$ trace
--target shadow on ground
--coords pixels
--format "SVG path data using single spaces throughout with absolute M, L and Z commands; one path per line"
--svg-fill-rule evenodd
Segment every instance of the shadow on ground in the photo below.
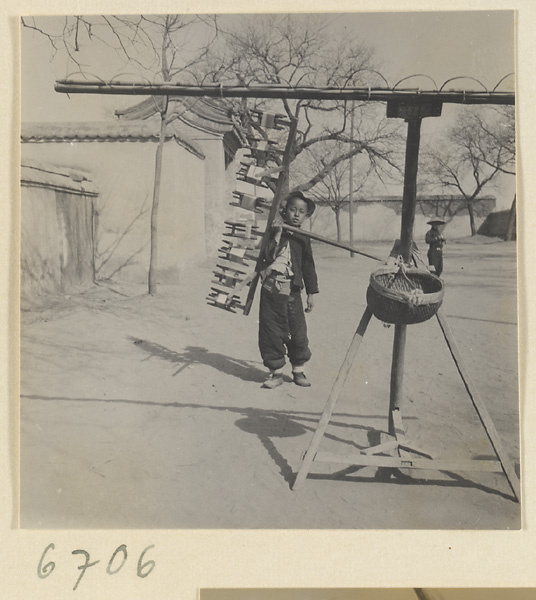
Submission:
M 233 358 L 216 352 L 212 352 L 203 347 L 197 346 L 186 346 L 182 352 L 174 351 L 156 343 L 131 337 L 126 339 L 128 339 L 141 349 L 145 351 L 150 356 L 147 358 L 157 357 L 178 365 L 178 369 L 173 373 L 173 377 L 179 374 L 188 367 L 195 364 L 203 364 L 211 367 L 225 374 L 236 377 L 244 381 L 261 383 L 266 377 L 266 372 L 255 367 L 248 361 Z
M 235 407 L 173 402 L 167 403 L 140 400 L 100 398 L 49 397 L 40 395 L 21 395 L 21 399 L 55 402 L 59 401 L 89 403 L 122 403 L 132 405 L 156 406 L 179 409 L 201 409 L 235 413 L 242 416 L 233 424 L 244 432 L 255 435 L 279 470 L 281 475 L 290 488 L 293 484 L 297 473 L 291 467 L 286 459 L 279 451 L 274 443 L 273 438 L 301 437 L 308 432 L 314 432 L 321 416 L 316 412 L 271 410 L 247 407 Z M 350 466 L 330 474 L 309 473 L 308 479 L 313 480 L 344 481 L 358 483 L 380 483 L 425 486 L 472 488 L 510 500 L 516 501 L 512 496 L 472 481 L 458 474 L 444 472 L 451 479 L 445 480 L 412 477 L 397 469 L 377 469 L 373 475 L 365 477 L 353 474 L 367 467 Z M 369 426 L 337 420 L 343 418 L 350 418 L 360 421 L 367 419 L 382 419 L 380 415 L 358 415 L 346 413 L 334 413 L 329 425 L 344 430 L 360 430 L 365 432 L 371 446 L 380 438 L 382 432 Z M 368 445 L 363 446 L 350 439 L 326 431 L 324 438 L 351 446 L 358 450 L 364 450 Z M 304 445 L 303 450 L 308 450 Z

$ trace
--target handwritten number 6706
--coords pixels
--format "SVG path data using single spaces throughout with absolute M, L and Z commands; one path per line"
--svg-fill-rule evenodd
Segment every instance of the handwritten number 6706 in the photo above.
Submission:
M 116 548 L 109 561 L 106 570 L 109 575 L 116 575 L 123 567 L 128 557 L 127 546 L 123 544 Z M 44 579 L 51 575 L 55 568 L 56 563 L 51 560 L 45 563 L 46 556 L 48 552 L 55 549 L 55 545 L 52 543 L 45 548 L 38 565 L 37 573 L 40 578 Z M 155 545 L 150 545 L 144 549 L 139 558 L 137 566 L 137 576 L 141 578 L 145 578 L 151 573 L 155 566 L 155 561 L 151 560 L 144 561 L 145 555 Z M 89 553 L 85 550 L 80 549 L 72 551 L 72 555 L 82 555 L 84 558 L 84 563 L 76 567 L 80 570 L 80 574 L 72 590 L 76 590 L 87 569 L 94 566 L 101 561 L 97 560 L 91 562 Z

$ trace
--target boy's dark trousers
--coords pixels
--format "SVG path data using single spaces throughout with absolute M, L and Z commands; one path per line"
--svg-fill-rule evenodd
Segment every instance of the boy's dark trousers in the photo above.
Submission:
M 259 347 L 264 365 L 268 368 L 273 370 L 283 368 L 287 351 L 292 366 L 301 366 L 311 358 L 311 352 L 308 346 L 307 329 L 301 294 L 301 290 L 295 286 L 290 286 L 290 293 L 279 293 L 273 286 L 268 278 L 266 285 L 262 285 L 261 292 L 259 319 Z

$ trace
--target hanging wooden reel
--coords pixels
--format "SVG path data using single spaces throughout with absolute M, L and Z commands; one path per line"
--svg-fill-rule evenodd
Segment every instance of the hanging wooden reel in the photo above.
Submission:
M 249 135 L 247 138 L 248 143 L 247 148 L 251 156 L 261 164 L 275 159 L 279 155 L 283 155 L 284 150 L 279 147 L 277 141 L 254 137 Z
M 250 114 L 257 125 L 265 129 L 271 129 L 282 130 L 290 127 L 291 123 L 287 116 L 270 111 L 262 111 L 255 109 L 251 109 Z
M 206 297 L 209 305 L 235 313 L 239 310 L 243 310 L 244 306 L 240 303 L 241 301 L 239 295 L 232 295 L 215 287 L 211 287 L 209 295 Z
M 259 166 L 253 165 L 248 165 L 247 168 L 244 167 L 240 169 L 237 174 L 237 179 L 253 185 L 267 189 L 270 187 L 269 182 L 274 182 L 278 179 L 273 175 L 271 171 Z
M 231 206 L 235 206 L 243 209 L 258 213 L 262 212 L 260 198 L 256 196 L 249 194 L 237 191 L 233 191 L 233 197 L 235 201 L 230 203 Z
M 213 272 L 215 278 L 211 281 L 212 287 L 207 299 L 209 305 L 224 309 L 233 312 L 244 307 L 240 302 L 240 296 L 236 292 L 241 290 L 247 283 L 248 273 L 252 271 L 258 255 L 258 248 L 260 240 L 259 228 L 250 221 L 226 221 L 226 230 L 221 246 L 218 251 L 218 257 L 216 263 L 216 268 Z
M 253 214 L 251 219 L 225 221 L 226 228 L 214 275 L 213 286 L 207 299 L 210 305 L 233 311 L 240 306 L 239 293 L 248 285 L 249 289 L 243 309 L 245 315 L 249 314 L 260 271 L 260 254 L 268 240 L 273 220 L 279 209 L 287 180 L 290 151 L 296 133 L 297 121 L 289 121 L 282 115 L 254 110 L 252 114 L 256 120 L 256 127 L 262 137 L 252 135 L 248 136 L 249 154 L 243 157 L 236 175 L 238 180 L 253 187 L 250 194 L 247 190 L 234 190 L 231 205 Z M 260 232 L 254 220 L 259 213 L 267 213 L 264 233 Z M 257 187 L 272 191 L 272 198 L 255 195 L 255 191 Z M 277 146 L 284 139 L 280 132 L 288 127 L 284 149 Z M 266 129 L 274 131 L 278 139 L 271 139 Z M 283 154 L 283 158 L 276 157 L 279 153 Z M 285 170 L 281 163 L 287 165 Z
M 209 305 L 235 312 L 237 308 L 244 308 L 240 304 L 240 297 L 232 292 L 238 285 L 243 282 L 247 275 L 248 266 L 242 255 L 227 253 L 224 258 L 218 257 L 216 269 L 213 272 L 215 279 L 213 279 L 209 294 L 207 298 Z

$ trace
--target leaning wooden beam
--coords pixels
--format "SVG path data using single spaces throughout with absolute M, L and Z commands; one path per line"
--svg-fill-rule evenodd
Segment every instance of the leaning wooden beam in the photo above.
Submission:
M 103 81 L 87 82 L 79 82 L 71 80 L 60 80 L 55 83 L 55 91 L 63 93 L 116 94 L 131 95 L 162 95 L 177 96 L 235 98 L 267 98 L 294 99 L 384 101 L 397 100 L 424 103 L 493 104 L 515 104 L 515 96 L 513 92 L 451 90 L 447 91 L 424 91 L 416 89 L 365 88 L 335 87 L 296 87 L 281 85 L 228 86 L 211 84 L 201 86 L 170 84 L 152 84 L 129 82 L 107 82 Z
M 357 249 L 357 248 L 351 246 L 313 233 L 300 228 L 296 228 L 286 224 L 282 224 L 283 229 L 299 234 L 312 239 L 318 241 L 343 249 L 348 250 L 354 253 L 359 254 L 377 261 L 383 262 L 383 259 L 380 258 Z
M 243 312 L 244 315 L 249 315 L 258 283 L 261 269 L 267 245 L 271 235 L 271 227 L 275 217 L 279 212 L 282 202 L 285 190 L 287 188 L 289 173 L 290 157 L 294 144 L 298 123 L 298 119 L 292 119 L 289 129 L 286 146 L 283 157 L 283 168 L 279 175 L 275 189 L 273 202 L 270 208 L 265 230 L 262 237 L 261 244 L 255 270 L 256 274 L 251 281 Z
M 517 475 L 508 455 L 503 446 L 501 440 L 484 403 L 481 398 L 475 385 L 470 376 L 461 354 L 457 346 L 447 320 L 440 309 L 436 316 L 456 366 L 476 411 L 502 467 L 504 473 L 513 492 L 516 499 L 520 501 L 520 483 Z

